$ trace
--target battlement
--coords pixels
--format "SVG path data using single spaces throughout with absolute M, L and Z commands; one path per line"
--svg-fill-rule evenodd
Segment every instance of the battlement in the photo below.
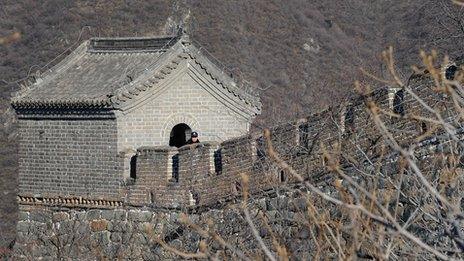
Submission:
M 68 158 L 73 161 L 64 166 L 79 169 L 80 176 L 66 176 L 67 169 L 47 169 L 42 173 L 63 173 L 63 178 L 40 178 L 35 175 L 23 175 L 20 180 L 19 203 L 25 204 L 95 208 L 117 208 L 125 205 L 170 208 L 195 208 L 233 200 L 241 195 L 243 190 L 242 175 L 247 175 L 249 179 L 248 187 L 250 194 L 271 189 L 283 183 L 291 183 L 296 180 L 269 158 L 265 138 L 258 132 L 220 142 L 208 142 L 184 146 L 179 148 L 164 146 L 142 146 L 135 151 L 117 152 L 103 148 L 113 145 L 105 139 L 115 133 L 110 120 L 100 120 L 97 126 L 85 128 L 94 128 L 99 133 L 106 129 L 107 133 L 99 134 L 97 140 L 93 135 L 89 143 L 102 145 L 99 149 L 90 144 L 86 148 L 78 147 L 94 154 L 96 158 L 79 158 L 77 165 L 71 153 Z M 394 89 L 379 89 L 366 96 L 357 96 L 338 107 L 331 108 L 304 118 L 291 121 L 271 128 L 271 141 L 276 152 L 298 172 L 304 179 L 317 180 L 326 179 L 327 170 L 322 147 L 332 151 L 341 146 L 351 153 L 351 160 L 364 161 L 366 156 L 373 157 L 379 154 L 383 143 L 382 136 L 377 129 L 370 114 L 366 108 L 366 100 L 374 101 L 380 109 L 393 112 L 400 115 L 411 113 L 425 116 L 429 114 L 413 97 L 402 90 Z M 428 127 L 422 123 L 389 116 L 382 114 L 381 118 L 388 126 L 392 134 L 401 143 L 406 144 L 426 131 Z M 430 82 L 423 77 L 413 83 L 413 90 L 425 101 L 436 101 L 437 95 L 430 87 Z M 73 128 L 69 137 L 87 142 L 88 138 L 76 135 Z M 52 129 L 57 121 L 42 123 L 41 129 Z M 106 169 L 101 176 L 92 175 L 92 170 L 99 170 Z M 450 118 L 449 111 L 443 110 L 444 118 Z M 74 122 L 76 131 L 83 126 Z M 53 137 L 41 137 L 49 143 Z M 432 105 L 444 107 L 449 106 L 445 103 Z M 59 139 L 51 143 L 59 146 Z M 345 159 L 340 159 L 341 165 L 346 164 Z M 26 160 L 27 154 L 22 154 L 22 160 Z M 35 145 L 39 147 L 44 143 L 39 142 Z M 21 124 L 31 124 L 27 120 Z M 59 163 L 56 168 L 63 168 Z
M 231 154 L 233 146 L 214 143 L 202 143 L 193 145 L 187 145 L 178 149 L 168 149 L 155 147 L 139 149 L 137 155 L 137 175 L 134 184 L 126 186 L 127 190 L 128 201 L 132 204 L 153 204 L 158 206 L 175 207 L 181 207 L 210 204 L 215 200 L 219 200 L 229 195 L 233 195 L 231 188 L 227 186 L 228 181 L 235 179 L 240 179 L 238 172 L 235 168 L 230 168 L 226 162 L 236 162 L 236 155 Z M 244 162 L 251 156 L 251 147 L 250 149 L 241 151 L 241 157 Z

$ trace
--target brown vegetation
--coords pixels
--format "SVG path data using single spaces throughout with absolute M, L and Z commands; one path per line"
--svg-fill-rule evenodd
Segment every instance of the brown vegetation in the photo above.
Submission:
M 229 243 L 230 235 L 217 233 L 212 229 L 214 222 L 197 224 L 184 215 L 180 220 L 188 227 L 203 236 L 207 242 L 218 242 L 226 251 L 213 251 L 210 244 L 199 247 L 196 253 L 188 253 L 156 239 L 165 249 L 185 258 L 227 258 L 285 260 L 302 257 L 349 259 L 362 258 L 386 260 L 391 259 L 431 259 L 456 260 L 464 258 L 464 215 L 462 211 L 464 182 L 462 152 L 462 133 L 464 67 L 457 73 L 451 76 L 444 73 L 443 68 L 450 66 L 447 56 L 440 62 L 435 51 L 430 54 L 421 53 L 423 65 L 414 77 L 427 78 L 427 86 L 413 88 L 397 74 L 391 48 L 382 54 L 390 76 L 386 78 L 371 76 L 391 87 L 405 91 L 410 99 L 404 103 L 417 103 L 418 107 L 411 107 L 405 112 L 385 109 L 385 104 L 380 104 L 371 97 L 371 87 L 365 84 L 356 83 L 357 90 L 363 98 L 368 114 L 366 118 L 377 129 L 373 133 L 363 132 L 363 126 L 347 134 L 343 128 L 339 129 L 341 140 L 317 140 L 321 149 L 328 182 L 322 185 L 296 171 L 293 164 L 285 160 L 286 155 L 275 150 L 270 130 L 264 130 L 267 146 L 267 152 L 274 165 L 290 174 L 303 187 L 294 187 L 290 181 L 286 189 L 306 196 L 307 208 L 288 220 L 290 228 L 300 231 L 307 227 L 310 235 L 305 244 L 310 245 L 313 251 L 303 253 L 293 252 L 292 238 L 276 232 L 279 226 L 273 221 L 268 212 L 256 208 L 258 198 L 248 193 L 248 176 L 243 175 L 241 211 L 256 243 L 253 247 L 243 243 L 246 239 L 240 238 L 237 243 Z M 363 140 L 374 138 L 377 134 L 381 134 L 375 146 L 363 149 Z M 411 136 L 401 134 L 408 131 L 408 126 L 418 126 L 428 127 Z M 360 144 L 350 144 L 358 139 Z
M 395 71 L 396 84 L 401 87 L 408 64 L 415 63 L 418 49 L 436 48 L 454 57 L 462 55 L 464 48 L 462 44 L 464 36 L 462 9 L 451 6 L 450 1 L 401 1 L 395 0 L 370 2 L 354 0 L 344 1 L 317 1 L 309 4 L 305 1 L 246 1 L 241 3 L 210 1 L 154 1 L 117 2 L 103 1 L 97 4 L 78 1 L 6 1 L 0 4 L 0 58 L 0 125 L 0 192 L 0 231 L 0 246 L 7 245 L 13 238 L 16 215 L 15 190 L 16 149 L 14 139 L 14 126 L 8 100 L 10 93 L 18 88 L 19 83 L 44 70 L 58 61 L 80 42 L 91 36 L 153 35 L 169 29 L 168 17 L 176 24 L 185 17 L 187 8 L 192 12 L 186 22 L 193 37 L 235 73 L 259 88 L 264 104 L 264 114 L 258 122 L 260 126 L 304 114 L 335 103 L 351 91 L 351 81 L 361 78 L 363 83 L 371 80 L 359 71 L 359 67 L 371 68 L 375 74 L 386 77 Z M 317 226 L 322 231 L 320 247 L 316 255 L 321 255 L 328 249 L 345 258 L 355 253 L 365 255 L 366 242 L 383 242 L 386 249 L 379 247 L 369 254 L 381 258 L 393 255 L 395 247 L 409 245 L 398 239 L 398 229 L 383 233 L 384 225 L 374 224 L 372 219 L 366 219 L 359 206 L 364 206 L 376 216 L 385 214 L 380 206 L 388 203 L 384 198 L 379 203 L 368 186 L 366 193 L 357 191 L 358 199 L 340 186 L 335 186 L 341 194 L 347 193 L 341 202 L 361 201 L 357 208 L 346 212 L 343 221 L 350 221 L 350 225 L 331 218 L 331 214 L 321 210 L 327 203 L 310 197 L 307 204 L 316 211 L 308 217 L 306 225 Z M 418 179 L 415 198 L 425 198 L 434 202 L 426 205 L 427 211 L 420 217 L 429 216 L 437 224 L 444 220 L 428 214 L 436 211 L 440 204 L 446 205 L 445 211 L 452 209 L 447 203 L 452 200 L 442 198 Z M 397 72 L 374 59 L 378 50 L 389 44 L 396 46 L 399 59 Z M 435 171 L 453 182 L 460 172 L 452 165 Z M 340 236 L 347 235 L 342 224 L 359 233 L 347 234 L 360 239 L 347 245 L 340 244 Z M 393 146 L 394 150 L 404 153 L 405 166 L 414 166 L 403 147 Z M 448 128 L 440 119 L 428 119 L 439 128 Z M 440 87 L 447 90 L 453 83 L 438 81 Z M 450 249 L 438 249 L 438 254 L 424 248 L 427 252 L 439 256 Z M 382 129 L 381 121 L 376 119 L 376 124 L 389 140 L 388 132 Z M 275 245 L 277 253 L 285 254 L 280 245 Z M 418 227 L 429 226 L 429 223 L 420 223 Z M 454 219 L 446 219 L 444 224 L 449 224 Z M 337 163 L 331 166 L 337 172 Z M 397 221 L 388 219 L 390 225 Z M 446 182 L 440 188 L 447 189 Z

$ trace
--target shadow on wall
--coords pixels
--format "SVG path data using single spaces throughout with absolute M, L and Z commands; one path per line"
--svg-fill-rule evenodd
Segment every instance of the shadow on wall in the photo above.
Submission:
M 181 123 L 174 126 L 171 131 L 170 134 L 169 146 L 173 146 L 178 148 L 184 146 L 189 138 L 191 134 L 192 130 L 188 125 L 184 123 Z

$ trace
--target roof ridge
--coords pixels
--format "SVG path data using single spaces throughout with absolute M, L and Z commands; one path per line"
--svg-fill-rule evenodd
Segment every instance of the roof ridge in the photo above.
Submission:
M 176 42 L 169 50 L 158 57 L 153 63 L 153 64 L 145 69 L 147 73 L 143 73 L 138 76 L 135 80 L 128 83 L 120 86 L 111 93 L 111 102 L 116 105 L 127 100 L 123 97 L 132 98 L 132 96 L 137 96 L 140 92 L 144 91 L 152 86 L 146 83 L 156 83 L 163 79 L 179 64 L 174 61 L 178 55 L 175 55 L 178 50 L 177 48 L 172 48 L 179 42 Z M 163 61 L 164 63 L 159 64 L 159 61 Z M 169 69 L 170 66 L 174 68 Z M 172 66 L 173 63 L 176 65 Z M 173 55 L 175 57 L 170 57 Z
M 172 47 L 182 37 L 181 33 L 176 35 L 167 36 L 159 37 L 99 37 L 91 38 L 88 45 L 87 52 L 94 53 L 100 53 L 127 52 L 154 52 L 166 50 Z
M 159 39 L 170 38 L 174 38 L 180 36 L 177 34 L 173 34 L 171 35 L 165 35 L 147 36 L 136 36 L 118 37 L 92 37 L 88 39 L 90 40 L 134 40 L 153 39 Z

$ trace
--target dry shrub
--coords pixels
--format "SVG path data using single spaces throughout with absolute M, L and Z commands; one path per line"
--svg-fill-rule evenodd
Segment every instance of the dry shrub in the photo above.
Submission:
M 436 52 L 429 53 L 421 52 L 422 67 L 414 67 L 415 72 L 407 81 L 397 74 L 393 57 L 393 48 L 388 48 L 382 55 L 389 74 L 386 79 L 365 73 L 392 89 L 404 91 L 404 107 L 400 110 L 387 107 L 373 97 L 373 88 L 366 84 L 356 83 L 356 88 L 364 104 L 366 125 L 355 127 L 349 134 L 344 130 L 339 130 L 340 140 L 333 142 L 318 140 L 327 179 L 322 183 L 306 177 L 312 174 L 296 171 L 281 148 L 276 149 L 269 130 L 264 131 L 270 163 L 290 174 L 295 182 L 280 184 L 276 190 L 286 191 L 285 196 L 298 195 L 306 200 L 306 209 L 297 211 L 291 218 L 277 222 L 270 212 L 258 208 L 260 197 L 248 193 L 249 176 L 242 175 L 242 202 L 238 207 L 242 214 L 241 219 L 246 222 L 248 233 L 243 233 L 239 239 L 229 234 L 221 234 L 216 231 L 220 226 L 213 222 L 196 224 L 184 216 L 183 223 L 204 238 L 196 253 L 176 253 L 184 257 L 209 258 L 226 258 L 284 260 L 291 258 L 388 259 L 462 259 L 464 248 L 464 215 L 462 211 L 464 182 L 462 158 L 464 129 L 462 125 L 464 104 L 463 69 L 459 63 L 452 64 L 446 56 L 440 61 Z M 308 231 L 307 239 L 299 242 L 306 245 L 306 251 L 297 252 L 292 244 L 301 231 Z M 456 65 L 457 70 L 451 78 L 444 70 Z M 286 210 L 279 209 L 277 215 L 287 216 Z M 158 242 L 168 250 L 174 251 L 167 243 Z M 223 247 L 219 251 L 211 245 L 218 243 Z M 369 126 L 375 126 L 372 131 L 364 131 Z M 297 232 L 286 233 L 282 228 Z

